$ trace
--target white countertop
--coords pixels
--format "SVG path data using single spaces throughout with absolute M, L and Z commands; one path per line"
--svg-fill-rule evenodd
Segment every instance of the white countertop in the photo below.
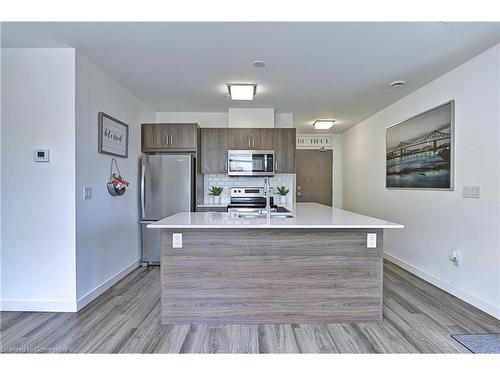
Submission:
M 235 229 L 244 228 L 348 228 L 356 229 L 369 228 L 391 229 L 404 228 L 404 225 L 398 224 L 375 218 L 315 203 L 297 203 L 294 207 L 293 213 L 294 218 L 284 218 L 272 217 L 268 222 L 267 218 L 239 218 L 225 212 L 181 212 L 148 225 L 148 228 L 189 228 L 193 229 L 200 228 L 231 228 Z

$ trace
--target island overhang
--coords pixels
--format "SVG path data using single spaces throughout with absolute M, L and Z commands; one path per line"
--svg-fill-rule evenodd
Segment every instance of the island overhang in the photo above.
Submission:
M 294 229 L 300 228 L 307 229 L 311 228 L 340 229 L 400 229 L 405 227 L 403 225 L 376 218 L 363 215 L 315 203 L 297 203 L 291 212 L 293 218 L 271 217 L 270 221 L 266 217 L 258 218 L 240 218 L 229 213 L 219 212 L 181 212 L 148 225 L 148 228 L 167 229 L 180 229 L 182 228 L 199 229 L 234 228 L 232 229 L 271 228 Z

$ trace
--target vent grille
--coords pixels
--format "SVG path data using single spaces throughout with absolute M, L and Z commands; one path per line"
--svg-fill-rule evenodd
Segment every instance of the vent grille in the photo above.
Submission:
M 296 147 L 299 149 L 333 149 L 333 135 L 302 135 L 298 134 L 296 138 Z

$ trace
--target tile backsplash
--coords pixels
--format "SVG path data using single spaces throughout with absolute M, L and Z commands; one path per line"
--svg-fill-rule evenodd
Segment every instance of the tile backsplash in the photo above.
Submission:
M 204 188 L 205 186 L 204 201 L 205 204 L 212 204 L 212 197 L 208 195 L 208 189 L 212 186 L 220 186 L 224 188 L 221 200 L 222 204 L 227 204 L 230 200 L 230 187 L 264 187 L 264 177 L 229 177 L 225 174 L 204 174 Z M 272 187 L 281 186 L 285 186 L 290 189 L 290 190 L 283 205 L 288 206 L 293 205 L 294 196 L 295 174 L 277 174 L 273 177 L 270 177 L 269 181 Z M 275 200 L 276 204 L 279 204 L 278 196 L 275 194 Z

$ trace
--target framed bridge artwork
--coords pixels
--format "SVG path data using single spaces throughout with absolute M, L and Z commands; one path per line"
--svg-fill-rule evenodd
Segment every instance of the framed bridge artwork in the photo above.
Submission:
M 386 128 L 386 189 L 424 189 L 453 190 L 454 174 L 454 101 L 450 101 L 411 118 Z

